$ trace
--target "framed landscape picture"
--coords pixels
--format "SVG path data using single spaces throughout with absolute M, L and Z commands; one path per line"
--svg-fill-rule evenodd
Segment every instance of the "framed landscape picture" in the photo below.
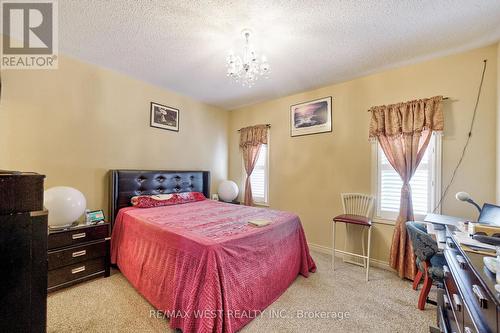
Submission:
M 151 102 L 150 117 L 150 126 L 153 127 L 168 130 L 179 132 L 179 110 L 174 108 Z
M 332 96 L 290 106 L 290 120 L 291 136 L 293 137 L 297 136 L 321 133 L 332 131 Z

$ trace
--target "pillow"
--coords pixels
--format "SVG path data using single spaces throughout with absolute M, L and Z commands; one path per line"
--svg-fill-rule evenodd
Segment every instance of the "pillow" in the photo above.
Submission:
M 200 192 L 185 192 L 181 193 L 178 193 L 177 196 L 182 199 L 183 202 L 188 202 L 201 201 L 206 199 L 204 195 Z
M 198 192 L 186 192 L 184 193 L 167 194 L 155 195 L 147 195 L 135 196 L 131 198 L 131 202 L 134 207 L 141 208 L 148 208 L 173 205 L 204 200 L 206 199 L 202 193 Z
M 174 205 L 176 204 L 176 197 L 172 194 L 163 194 L 161 195 L 145 195 L 135 196 L 131 198 L 131 202 L 132 206 L 140 208 L 148 208 L 161 206 Z

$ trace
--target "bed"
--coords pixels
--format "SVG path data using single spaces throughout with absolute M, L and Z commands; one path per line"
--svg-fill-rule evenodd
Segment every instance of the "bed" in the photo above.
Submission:
M 141 294 L 157 309 L 170 320 L 170 326 L 185 332 L 234 332 L 239 330 L 254 318 L 262 315 L 263 310 L 277 299 L 293 282 L 299 274 L 306 277 L 317 268 L 310 255 L 301 222 L 297 215 L 287 212 L 237 205 L 209 200 L 205 200 L 170 206 L 143 208 L 130 207 L 131 196 L 142 195 L 191 192 L 200 192 L 209 197 L 210 173 L 202 171 L 111 170 L 111 207 L 112 223 L 111 260 L 134 287 Z M 255 227 L 248 224 L 248 220 L 257 218 L 271 220 L 272 224 L 262 227 Z

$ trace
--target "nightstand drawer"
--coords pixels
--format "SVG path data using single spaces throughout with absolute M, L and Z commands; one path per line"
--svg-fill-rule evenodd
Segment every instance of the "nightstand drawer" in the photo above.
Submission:
M 48 248 L 51 249 L 68 246 L 101 239 L 108 237 L 109 231 L 109 224 L 104 224 L 102 225 L 92 226 L 72 229 L 74 230 L 55 232 L 50 232 L 48 236 Z
M 92 259 L 106 256 L 107 251 L 106 246 L 106 242 L 107 241 L 103 240 L 98 242 L 89 244 L 75 246 L 68 248 L 53 251 L 49 251 L 48 256 L 48 269 L 51 270 L 61 267 L 69 265 L 74 264 Z
M 103 257 L 82 262 L 60 268 L 50 271 L 48 275 L 48 285 L 49 289 L 58 285 L 62 284 L 88 276 L 94 274 L 101 272 L 105 273 L 104 272 L 106 267 L 105 258 Z

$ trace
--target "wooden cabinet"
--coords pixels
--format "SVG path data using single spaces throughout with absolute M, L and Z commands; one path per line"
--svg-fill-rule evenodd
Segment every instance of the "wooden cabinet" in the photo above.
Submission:
M 37 333 L 46 331 L 47 283 L 47 212 L 42 210 L 43 204 L 43 182 L 44 176 L 32 173 L 25 173 L 0 171 L 0 332 L 26 332 Z
M 0 216 L 0 297 L 1 301 L 0 312 L 0 332 L 45 332 L 46 328 L 47 267 L 47 212 L 35 212 L 27 213 L 12 214 Z
M 93 278 L 102 276 L 106 277 L 110 275 L 109 236 L 110 231 L 108 223 L 93 225 L 85 225 L 59 231 L 50 231 L 48 238 L 48 291 L 50 292 L 82 282 Z

